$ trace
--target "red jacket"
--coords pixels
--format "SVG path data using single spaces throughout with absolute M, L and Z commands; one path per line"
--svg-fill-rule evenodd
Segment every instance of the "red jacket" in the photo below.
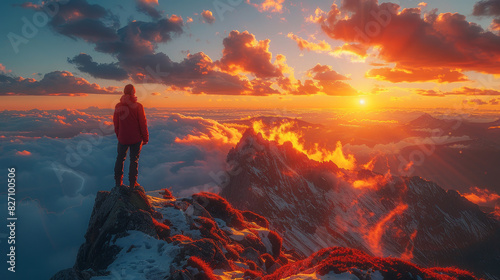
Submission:
M 132 95 L 124 94 L 121 98 L 119 103 L 115 107 L 115 111 L 113 117 L 115 132 L 120 143 L 124 145 L 128 145 L 137 143 L 141 141 L 145 142 L 149 142 L 149 135 L 147 125 L 147 121 L 144 110 L 143 105 L 137 102 L 137 97 Z

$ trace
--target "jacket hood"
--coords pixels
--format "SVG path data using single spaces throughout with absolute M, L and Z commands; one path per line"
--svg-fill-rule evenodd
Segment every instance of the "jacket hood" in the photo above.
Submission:
M 120 97 L 120 102 L 125 104 L 129 104 L 136 103 L 137 101 L 137 97 L 134 95 L 127 94 L 123 94 L 121 98 Z

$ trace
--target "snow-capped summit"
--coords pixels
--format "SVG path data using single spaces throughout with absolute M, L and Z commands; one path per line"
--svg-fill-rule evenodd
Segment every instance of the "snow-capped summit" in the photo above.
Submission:
M 338 247 L 326 248 L 306 258 L 292 250 L 285 250 L 282 245 L 282 239 L 278 233 L 269 229 L 269 222 L 263 217 L 252 212 L 237 210 L 222 197 L 211 193 L 201 193 L 183 198 L 175 198 L 167 190 L 156 196 L 147 196 L 143 190 L 115 187 L 109 192 L 98 192 L 84 243 L 80 248 L 74 267 L 59 272 L 50 279 L 55 280 L 169 280 L 262 279 L 414 279 L 449 280 L 456 279 L 477 280 L 470 272 L 457 269 L 441 268 L 421 268 L 403 260 L 391 258 L 376 258 L 358 250 Z
M 397 177 L 379 174 L 363 169 L 346 170 L 338 167 L 332 162 L 318 162 L 297 151 L 288 142 L 282 145 L 267 140 L 249 128 L 244 134 L 239 144 L 229 152 L 227 159 L 230 169 L 227 173 L 229 177 L 220 194 L 238 208 L 255 212 L 267 218 L 273 228 L 283 236 L 285 247 L 294 249 L 306 255 L 331 246 L 340 246 L 359 249 L 370 254 L 383 257 L 393 256 L 413 261 L 421 265 L 451 265 L 472 270 L 486 277 L 500 274 L 498 263 L 500 256 L 500 224 L 481 211 L 478 207 L 452 190 L 446 191 L 434 183 L 418 177 Z

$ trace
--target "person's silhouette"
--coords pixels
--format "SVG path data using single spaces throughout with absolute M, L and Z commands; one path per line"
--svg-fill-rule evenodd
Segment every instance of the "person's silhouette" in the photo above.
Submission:
M 147 144 L 149 140 L 149 134 L 147 126 L 147 121 L 144 110 L 143 105 L 138 102 L 135 93 L 135 87 L 131 84 L 127 84 L 124 89 L 124 94 L 121 98 L 119 103 L 115 107 L 113 118 L 115 132 L 118 140 L 117 155 L 114 170 L 115 186 L 123 186 L 123 169 L 128 149 L 130 148 L 130 159 L 129 178 L 130 187 L 134 188 L 140 186 L 137 182 L 138 174 L 138 165 L 139 157 L 142 146 Z

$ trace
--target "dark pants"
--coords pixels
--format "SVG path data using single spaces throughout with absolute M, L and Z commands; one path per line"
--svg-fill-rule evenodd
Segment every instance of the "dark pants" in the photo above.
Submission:
M 130 146 L 130 161 L 129 174 L 129 178 L 130 186 L 137 182 L 138 172 L 138 165 L 139 157 L 142 145 L 142 141 L 138 142 L 139 143 L 128 145 L 124 145 L 118 142 L 117 151 L 118 154 L 116 160 L 114 170 L 115 176 L 115 180 L 123 178 L 123 174 L 124 162 L 126 158 L 127 152 Z

